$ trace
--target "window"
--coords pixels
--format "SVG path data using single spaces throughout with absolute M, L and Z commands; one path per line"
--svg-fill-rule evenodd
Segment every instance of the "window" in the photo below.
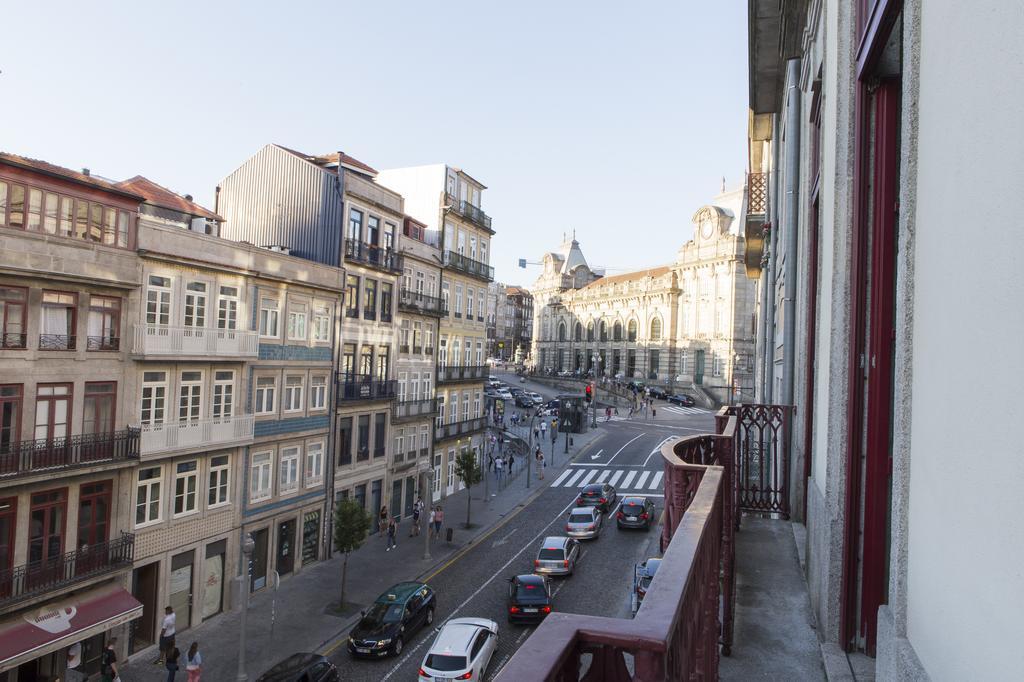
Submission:
M 616 321 L 613 326 L 613 341 L 622 341 L 622 325 L 620 321 Z
M 370 214 L 367 219 L 367 236 L 366 240 L 369 244 L 378 245 L 380 238 L 380 218 Z
M 29 198 L 27 214 L 26 229 L 33 231 L 39 231 L 42 221 L 42 191 L 33 188 L 29 190 Z
M 279 338 L 279 333 L 278 329 L 279 323 L 279 301 L 274 298 L 264 298 L 261 298 L 260 308 L 259 329 L 260 336 L 272 338 Z
M 471 416 L 478 417 L 482 416 L 481 409 L 481 393 L 478 391 L 474 393 L 473 411 Z
M 214 379 L 213 410 L 212 417 L 215 419 L 230 419 L 233 415 L 233 403 L 234 371 L 225 370 L 223 371 L 216 371 Z
M 359 277 L 355 275 L 346 275 L 345 306 L 346 316 L 354 318 L 359 316 L 358 298 L 359 294 Z
M 161 490 L 162 468 L 158 466 L 140 469 L 138 475 L 136 494 L 135 526 L 142 526 L 157 522 L 161 519 Z
M 294 412 L 303 410 L 303 393 L 304 377 L 300 375 L 290 375 L 285 377 L 284 396 L 283 410 L 286 412 Z
M 272 414 L 276 412 L 276 377 L 270 376 L 258 377 L 256 381 L 255 398 L 255 414 L 259 415 Z
M 6 452 L 8 447 L 20 440 L 20 428 L 22 409 L 23 388 L 22 384 L 0 385 L 0 451 Z
M 608 341 L 608 336 L 607 325 L 605 321 L 601 320 L 599 324 L 599 333 L 600 341 Z
M 680 355 L 680 373 L 684 375 L 687 371 L 687 351 L 683 350 Z
M 237 329 L 237 317 L 239 302 L 238 291 L 237 287 L 222 286 L 219 288 L 218 307 L 218 313 L 217 328 L 223 330 L 233 330 Z
M 461 284 L 455 284 L 455 308 L 454 312 L 456 317 L 461 317 L 462 313 L 462 306 L 463 290 Z
M 374 414 L 374 458 L 385 456 L 386 448 L 385 432 L 386 430 L 386 414 L 382 413 Z
M 314 308 L 313 329 L 313 337 L 315 342 L 331 342 L 331 314 L 329 305 L 318 305 Z
M 280 472 L 279 493 L 283 495 L 294 492 L 298 489 L 299 482 L 298 478 L 300 449 L 297 445 L 289 447 L 282 448 L 280 456 Z
M 249 501 L 255 502 L 267 499 L 271 496 L 273 453 L 269 452 L 253 453 L 251 458 L 250 469 Z
M 651 321 L 650 328 L 650 341 L 661 341 L 662 325 L 661 320 L 658 318 L 656 318 Z
M 171 290 L 171 283 L 168 277 L 150 275 L 149 277 L 146 296 L 146 323 L 152 325 L 160 325 L 165 326 L 170 324 Z
M 390 348 L 387 346 L 380 346 L 377 351 L 376 362 L 376 378 L 382 381 L 388 379 L 389 369 L 389 354 Z
M 189 282 L 186 286 L 185 298 L 184 327 L 204 328 L 206 324 L 207 296 L 207 284 L 200 282 Z
M 306 304 L 302 303 L 290 303 L 289 307 L 287 323 L 287 336 L 288 340 L 307 341 L 307 311 Z
M 405 353 L 409 352 L 410 338 L 410 329 L 411 325 L 409 319 L 403 319 L 400 328 L 400 352 Z
M 357 440 L 357 461 L 364 461 L 369 459 L 369 437 L 370 419 L 369 415 L 361 415 L 358 417 Z
M 722 376 L 723 370 L 723 361 L 721 356 L 716 353 L 712 353 L 712 372 L 713 376 L 718 377 Z
M 315 487 L 323 483 L 324 454 L 322 441 L 308 444 L 306 448 L 305 469 L 305 487 L 310 488 Z
M 385 222 L 385 225 L 383 233 L 383 243 L 380 245 L 389 251 L 394 249 L 394 239 L 396 228 L 395 224 L 390 222 Z
M 343 345 L 342 360 L 342 373 L 346 376 L 352 377 L 356 372 L 355 358 L 356 356 L 356 348 L 355 344 L 347 343 Z
M 488 246 L 487 242 L 481 239 L 480 244 L 480 262 L 485 264 L 489 263 L 487 254 Z
M 198 460 L 191 460 L 185 462 L 181 462 L 176 465 L 175 475 L 174 508 L 174 517 L 194 513 L 197 509 Z
M 586 341 L 594 341 L 594 322 L 590 321 L 587 326 L 586 337 Z
M 467 318 L 471 318 L 473 316 L 474 300 L 474 290 L 467 287 L 467 291 L 466 312 Z
M 7 224 L 11 227 L 20 229 L 24 227 L 25 194 L 25 187 L 21 185 L 11 185 L 8 206 L 9 210 Z
M 352 444 L 353 422 L 351 417 L 339 418 L 338 443 L 338 467 L 351 464 L 352 460 Z
M 77 294 L 57 291 L 43 291 L 42 300 L 40 326 L 40 341 L 39 345 L 41 350 L 74 350 L 76 346 L 75 332 L 76 322 Z
M 349 228 L 348 239 L 358 242 L 362 240 L 362 233 L 363 213 L 355 208 L 350 208 L 349 217 Z
M 413 324 L 412 347 L 413 353 L 422 353 L 422 322 L 417 320 Z
M 462 417 L 462 421 L 467 421 L 470 417 L 470 394 L 468 391 L 463 393 L 463 400 L 462 404 L 463 410 Z
M 383 322 L 392 322 L 392 317 L 393 285 L 382 281 L 380 295 L 380 320 Z
M 146 425 L 159 425 L 165 422 L 165 412 L 167 387 L 166 372 L 143 372 L 142 400 L 141 405 L 141 424 Z
M 327 377 L 322 375 L 320 376 L 312 376 L 310 384 L 310 410 L 321 410 L 326 408 L 326 397 Z
M 558 340 L 562 342 L 566 341 L 566 327 L 564 322 L 560 322 L 558 328 Z
M 121 299 L 99 296 L 90 296 L 87 326 L 87 350 L 102 351 L 114 351 L 119 349 Z
M 210 463 L 208 497 L 208 507 L 212 508 L 229 503 L 230 459 L 229 454 L 211 457 Z
M 443 307 L 443 312 L 447 313 L 450 307 L 449 303 L 450 299 L 450 288 L 448 282 L 444 281 L 441 285 L 441 295 Z
M 360 350 L 359 369 L 359 374 L 364 378 L 369 378 L 372 373 L 372 346 L 367 345 L 363 345 Z
M 181 373 L 181 378 L 179 390 L 179 422 L 196 421 L 200 419 L 202 399 L 202 387 L 203 375 L 201 371 L 187 371 Z
M 100 434 L 113 432 L 115 420 L 116 392 L 116 382 L 86 382 L 84 389 L 83 420 L 83 434 Z
M 367 279 L 364 281 L 363 294 L 363 318 L 369 320 L 375 320 L 377 311 L 377 280 Z
M 58 206 L 59 196 L 53 193 L 47 192 L 45 198 L 45 210 L 44 231 L 49 234 L 56 234 L 57 230 L 58 210 Z
M 28 291 L 26 288 L 1 286 L 0 291 L 0 349 L 26 349 L 26 307 Z M 3 218 L 2 206 L 0 206 L 0 218 Z M 1 190 L 4 183 L 0 183 Z

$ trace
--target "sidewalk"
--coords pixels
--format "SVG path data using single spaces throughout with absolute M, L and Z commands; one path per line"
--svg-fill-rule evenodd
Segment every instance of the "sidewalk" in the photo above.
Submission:
M 404 580 L 422 579 L 494 530 L 519 507 L 541 493 L 561 469 L 568 465 L 562 449 L 558 451 L 557 466 L 551 466 L 550 447 L 544 449 L 548 464 L 545 481 L 537 481 L 535 470 L 528 489 L 524 475 L 517 475 L 499 491 L 493 471 L 489 475 L 486 501 L 484 482 L 472 488 L 471 530 L 464 529 L 467 491 L 462 490 L 443 501 L 446 528 L 453 528 L 453 542 L 430 540 L 430 560 L 424 559 L 424 533 L 409 539 L 410 523 L 404 519 L 400 525 L 398 547 L 387 553 L 385 539 L 374 534 L 349 558 L 345 602 L 358 605 L 341 616 L 329 610 L 329 605 L 338 603 L 343 556 L 337 554 L 283 580 L 276 594 L 269 589 L 252 595 L 247 616 L 246 670 L 251 681 L 282 658 L 296 652 L 326 651 L 355 624 L 359 612 L 391 585 Z M 213 681 L 234 680 L 237 674 L 239 637 L 239 611 L 235 609 L 199 626 L 178 633 L 176 645 L 183 653 L 192 641 L 199 641 L 204 661 L 203 679 Z M 166 669 L 151 664 L 157 656 L 155 646 L 134 655 L 120 672 L 125 682 L 166 680 Z M 599 429 L 575 435 L 570 457 L 580 454 L 605 432 Z M 519 473 L 524 463 L 516 463 Z

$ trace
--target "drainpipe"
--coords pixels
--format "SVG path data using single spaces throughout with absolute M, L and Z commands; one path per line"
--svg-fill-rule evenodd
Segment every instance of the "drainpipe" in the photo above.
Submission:
M 785 192 L 785 276 L 783 306 L 784 316 L 783 343 L 784 347 L 781 404 L 794 405 L 795 335 L 795 300 L 797 288 L 797 263 L 799 200 L 800 118 L 801 93 L 798 84 L 800 69 L 800 59 L 793 59 L 788 62 L 787 93 Z
M 770 202 L 766 220 L 771 226 L 769 238 L 769 254 L 766 270 L 766 286 L 764 292 L 765 328 L 764 375 L 764 404 L 773 403 L 775 334 L 775 294 L 776 282 L 778 215 L 779 211 L 778 173 L 781 138 L 779 134 L 779 115 L 775 114 L 773 125 L 772 166 L 769 178 Z

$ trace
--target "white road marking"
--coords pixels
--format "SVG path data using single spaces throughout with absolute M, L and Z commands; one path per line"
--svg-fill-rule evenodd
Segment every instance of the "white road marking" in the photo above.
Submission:
M 592 460 L 596 459 L 603 453 L 603 449 L 599 449 L 598 452 L 590 456 L 591 461 Z
M 629 471 L 626 476 L 621 487 L 624 489 L 628 489 L 633 480 L 639 472 L 635 471 Z
M 567 469 L 550 485 L 553 487 L 557 487 L 572 473 L 573 469 Z
M 651 472 L 649 471 L 643 471 L 640 476 L 635 487 L 642 490 Z
M 636 437 L 632 439 L 625 444 L 609 459 L 607 463 L 609 464 L 628 446 L 636 440 L 647 434 L 645 433 L 641 433 Z
M 576 472 L 572 477 L 572 478 L 565 483 L 565 487 L 572 487 L 580 476 L 586 472 L 582 469 Z
M 668 437 L 659 443 L 657 447 L 653 449 L 644 462 L 645 468 L 652 456 L 659 453 L 664 445 L 669 442 L 675 440 L 675 437 Z
M 604 470 L 599 477 L 596 482 L 601 483 L 605 482 L 608 478 L 612 472 L 608 470 Z
M 590 471 L 580 482 L 580 487 L 586 486 L 598 473 L 599 470 L 594 469 Z
M 655 473 L 650 484 L 648 489 L 652 490 L 656 490 L 660 487 L 662 476 L 663 478 L 664 472 L 660 471 Z
M 617 482 L 622 476 L 625 472 L 622 470 L 616 470 L 612 476 L 609 482 L 610 485 L 615 486 Z

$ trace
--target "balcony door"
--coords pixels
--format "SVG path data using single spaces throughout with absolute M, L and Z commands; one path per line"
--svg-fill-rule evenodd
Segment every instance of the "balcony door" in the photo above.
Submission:
M 22 384 L 0 385 L 0 454 L 8 452 L 12 445 L 20 440 L 20 427 L 22 404 Z M 3 464 L 0 462 L 0 471 L 4 470 Z
M 14 534 L 17 515 L 17 497 L 0 498 L 0 575 L 13 568 L 14 546 Z M 9 573 L 7 578 L 0 579 L 0 599 L 9 596 L 11 592 L 11 583 Z
M 81 485 L 77 523 L 78 527 L 77 540 L 78 553 L 75 569 L 77 575 L 88 573 L 103 566 L 107 560 L 107 550 L 103 545 L 109 538 L 109 529 L 112 482 L 108 480 Z
M 63 438 L 69 435 L 69 421 L 71 409 L 72 384 L 38 384 L 37 391 L 34 436 L 35 440 L 51 440 Z
M 83 402 L 83 434 L 106 434 L 114 431 L 116 396 L 116 382 L 87 382 L 85 386 L 85 390 Z
M 26 575 L 26 581 L 30 587 L 56 583 L 65 574 L 60 559 L 64 551 L 64 539 L 66 516 L 66 489 L 59 489 L 32 494 L 30 501 L 28 563 L 33 566 Z

